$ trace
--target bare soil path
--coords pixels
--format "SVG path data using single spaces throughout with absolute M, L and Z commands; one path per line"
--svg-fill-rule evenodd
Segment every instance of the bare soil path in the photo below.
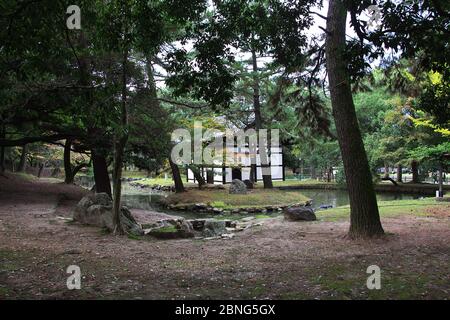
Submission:
M 235 238 L 224 240 L 136 240 L 102 233 L 99 229 L 66 222 L 74 205 L 87 191 L 76 186 L 41 180 L 27 181 L 10 174 L 8 180 L 0 176 L 0 299 L 76 299 L 83 298 L 106 299 L 118 298 L 137 299 L 308 299 L 360 299 L 373 298 L 402 299 L 450 299 L 450 204 L 430 209 L 427 216 L 412 216 L 407 213 L 398 217 L 383 219 L 383 225 L 388 234 L 386 238 L 372 241 L 351 241 L 344 238 L 348 225 L 346 221 L 294 223 L 275 218 L 263 220 L 263 225 L 238 233 Z M 80 266 L 83 277 L 81 290 L 68 290 L 66 286 L 66 268 L 72 264 Z M 366 286 L 368 265 L 378 265 L 382 271 L 382 290 L 368 290 Z M 133 210 L 140 222 L 160 219 L 165 214 Z

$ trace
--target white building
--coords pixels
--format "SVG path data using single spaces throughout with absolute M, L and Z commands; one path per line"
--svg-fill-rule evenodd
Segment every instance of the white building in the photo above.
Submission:
M 208 183 L 221 184 L 230 183 L 233 179 L 246 180 L 250 180 L 251 164 L 251 160 L 248 147 L 238 147 L 234 146 L 233 154 L 235 159 L 233 166 L 225 165 L 221 167 L 204 166 L 200 171 L 202 176 Z M 270 159 L 269 165 L 272 178 L 273 181 L 285 181 L 285 174 L 282 147 L 277 147 L 271 147 L 268 155 Z M 254 180 L 256 182 L 263 179 L 259 150 L 256 155 L 256 176 Z M 189 169 L 187 169 L 187 182 L 196 182 L 193 172 Z

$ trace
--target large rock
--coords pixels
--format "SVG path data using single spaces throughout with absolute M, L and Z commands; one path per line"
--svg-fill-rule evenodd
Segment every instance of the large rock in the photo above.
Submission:
M 82 198 L 74 209 L 73 212 L 73 219 L 83 224 L 95 226 L 108 229 L 110 231 L 114 231 L 112 212 L 112 201 L 106 193 L 98 193 L 94 194 L 90 194 Z M 128 208 L 122 206 L 120 220 L 122 225 L 126 233 L 134 235 L 143 235 L 144 233 L 141 227 L 134 218 Z
M 220 236 L 223 234 L 229 233 L 228 232 L 226 228 L 226 221 L 220 220 L 206 220 L 204 224 L 204 229 L 203 227 L 202 235 L 205 237 L 213 237 Z
M 130 211 L 127 207 L 123 206 L 122 205 L 120 220 L 123 227 L 127 233 L 134 235 L 144 235 L 144 232 L 140 224 L 137 223 L 137 222 L 132 215 Z
M 246 179 L 248 180 L 245 180 L 243 181 L 247 188 L 247 189 L 251 190 L 249 189 L 254 189 L 254 184 L 255 186 L 254 182 L 251 182 L 253 181 Z
M 170 239 L 187 238 L 191 238 L 195 236 L 194 229 L 192 223 L 187 220 L 183 219 L 176 220 L 168 220 L 162 221 L 160 226 L 152 229 L 146 234 L 155 237 L 159 239 Z
M 238 179 L 233 179 L 229 189 L 229 193 L 232 194 L 246 194 L 247 192 L 247 188 L 245 184 L 245 183 Z
M 291 221 L 313 221 L 317 220 L 316 216 L 313 209 L 310 207 L 302 206 L 299 206 L 295 207 L 290 207 L 286 208 L 283 210 L 285 219 Z
M 177 230 L 178 229 L 183 233 L 185 237 L 194 237 L 194 229 L 192 223 L 187 220 L 183 219 L 182 219 L 177 226 Z

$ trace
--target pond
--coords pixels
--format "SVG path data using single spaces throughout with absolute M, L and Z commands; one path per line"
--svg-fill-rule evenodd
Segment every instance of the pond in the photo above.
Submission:
M 127 206 L 131 208 L 149 210 L 162 210 L 159 204 L 160 200 L 169 194 L 165 192 L 152 191 L 148 189 L 144 191 L 135 191 L 131 188 L 125 188 L 122 199 Z M 299 191 L 307 197 L 313 199 L 312 204 L 313 208 L 319 210 L 325 207 L 335 207 L 347 205 L 349 204 L 349 199 L 347 191 L 343 190 L 331 190 L 309 189 Z M 381 201 L 404 200 L 408 200 L 417 199 L 421 197 L 420 195 L 405 194 L 397 193 L 377 193 L 377 199 Z
M 347 205 L 349 204 L 349 199 L 347 190 L 334 190 L 312 189 L 305 189 L 300 191 L 304 195 L 309 198 L 314 199 L 312 204 L 315 209 L 319 209 L 322 207 L 328 207 L 326 206 L 337 207 Z M 377 193 L 377 200 L 380 201 L 405 200 L 419 199 L 421 195 L 408 194 L 396 193 L 384 193 Z
M 124 204 L 130 208 L 157 211 L 184 217 L 189 218 L 193 218 L 198 217 L 198 213 L 194 212 L 190 212 L 170 211 L 162 207 L 160 204 L 161 199 L 168 196 L 168 192 L 159 191 L 148 189 L 142 189 L 131 186 L 129 182 L 123 180 L 122 185 L 122 200 Z M 313 208 L 317 210 L 322 210 L 326 208 L 337 207 L 347 205 L 349 204 L 348 192 L 344 190 L 305 189 L 303 189 L 298 191 L 307 197 L 313 199 L 312 204 Z M 423 196 L 421 195 L 396 193 L 377 193 L 377 198 L 379 201 L 408 200 L 417 199 Z M 86 179 L 78 182 L 84 187 L 89 188 L 92 188 L 92 181 L 90 180 Z
M 204 218 L 217 218 L 217 215 L 209 213 L 208 214 L 189 211 L 177 211 L 169 210 L 160 205 L 160 200 L 165 197 L 170 193 L 164 192 L 152 191 L 147 189 L 146 191 L 130 192 L 132 190 L 130 189 L 122 195 L 122 200 L 125 205 L 130 208 L 148 210 L 160 212 L 175 216 L 180 216 L 187 219 Z M 324 210 L 327 208 L 348 205 L 349 203 L 348 193 L 344 190 L 303 190 L 300 192 L 309 198 L 313 199 L 312 205 L 315 210 Z M 417 199 L 421 197 L 419 195 L 403 194 L 377 193 L 377 200 L 400 200 Z M 250 213 L 246 215 L 239 214 L 237 215 L 227 215 L 227 219 L 239 219 L 248 216 L 254 216 L 255 214 Z M 275 216 L 279 215 L 279 212 L 266 214 L 271 216 Z

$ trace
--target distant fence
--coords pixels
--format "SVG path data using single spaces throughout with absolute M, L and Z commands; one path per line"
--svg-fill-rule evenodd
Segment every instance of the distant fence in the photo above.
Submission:
M 432 174 L 431 176 L 421 177 L 420 180 L 422 183 L 437 184 L 438 184 L 438 179 L 437 175 L 433 176 Z M 402 174 L 402 182 L 404 183 L 413 181 L 412 180 L 412 174 Z M 443 184 L 450 184 L 450 175 L 448 174 L 444 174 L 443 177 Z M 389 177 L 395 180 L 396 182 L 397 176 L 396 172 L 395 174 L 389 174 Z M 382 173 L 380 176 L 384 176 Z

